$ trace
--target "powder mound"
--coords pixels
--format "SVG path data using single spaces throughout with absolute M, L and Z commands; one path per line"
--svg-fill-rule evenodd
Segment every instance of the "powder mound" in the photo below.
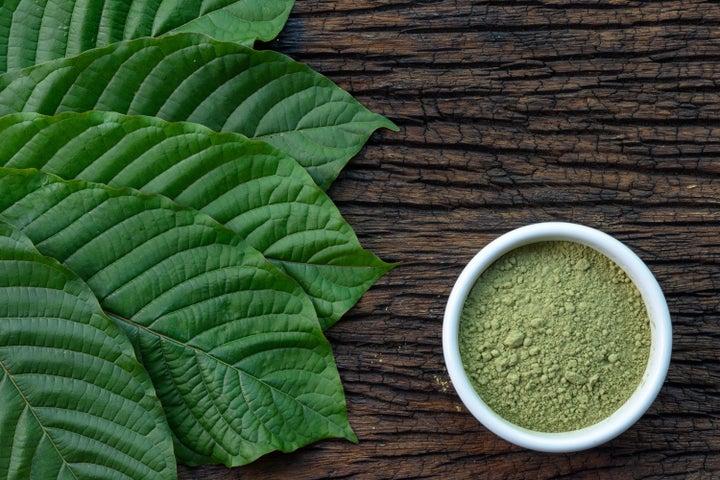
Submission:
M 586 246 L 570 242 L 538 242 L 513 250 L 499 259 L 482 274 L 468 295 L 461 318 L 459 341 L 462 361 L 474 387 L 490 408 L 509 421 L 529 429 L 548 432 L 567 431 L 586 427 L 609 416 L 627 400 L 641 380 L 649 357 L 650 337 L 649 318 L 640 294 L 625 272 L 605 256 Z

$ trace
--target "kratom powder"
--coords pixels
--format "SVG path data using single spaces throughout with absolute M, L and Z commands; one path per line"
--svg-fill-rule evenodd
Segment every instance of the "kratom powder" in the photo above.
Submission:
M 462 361 L 473 386 L 489 407 L 506 420 L 532 430 L 548 432 L 570 431 L 591 425 L 609 416 L 629 398 L 640 382 L 648 361 L 651 339 L 649 318 L 640 293 L 625 272 L 607 257 L 585 245 L 564 241 L 548 241 L 523 246 L 502 256 L 483 273 L 469 293 L 460 320 L 459 345 Z

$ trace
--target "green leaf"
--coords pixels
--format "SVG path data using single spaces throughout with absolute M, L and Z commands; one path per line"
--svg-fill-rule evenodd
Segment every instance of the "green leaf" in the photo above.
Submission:
M 257 40 L 270 41 L 282 30 L 295 0 L 217 0 L 210 2 L 199 0 L 152 0 L 129 2 L 122 0 L 9 0 L 0 5 L 0 38 L 4 40 L 0 45 L 0 72 L 26 67 L 47 61 L 78 54 L 84 51 L 120 41 L 149 36 L 155 37 L 172 32 L 191 32 L 205 34 L 218 39 L 251 45 Z
M 94 182 L 135 188 L 147 193 L 159 193 L 208 214 L 242 236 L 274 264 L 295 279 L 310 296 L 323 329 L 333 325 L 391 266 L 362 248 L 355 234 L 330 199 L 297 162 L 268 144 L 250 140 L 238 134 L 216 133 L 196 124 L 167 122 L 151 117 L 131 117 L 109 112 L 91 112 L 82 114 L 67 113 L 52 117 L 31 113 L 14 114 L 0 118 L 0 166 L 38 169 L 69 179 L 78 178 Z
M 203 7 L 203 12 L 194 19 L 182 24 L 178 21 L 170 22 L 169 26 L 178 25 L 167 32 L 182 32 L 203 33 L 221 41 L 237 42 L 250 46 L 257 40 L 268 42 L 275 38 L 285 25 L 296 0 L 242 0 L 231 3 L 225 0 L 228 5 L 223 8 L 208 9 L 201 0 L 195 0 L 194 8 Z M 188 5 L 188 1 L 184 0 L 182 4 L 185 10 Z M 175 7 L 171 14 L 176 15 L 179 9 Z
M 170 430 L 148 375 L 136 359 L 131 344 L 119 328 L 104 314 L 89 288 L 72 272 L 55 261 L 41 255 L 26 236 L 0 221 L 0 406 L 0 479 L 44 479 L 57 478 L 88 479 L 108 478 L 121 479 L 171 479 L 177 476 Z
M 148 38 L 116 43 L 107 47 L 88 51 L 75 57 L 48 62 L 0 76 L 0 115 L 24 111 L 52 115 L 65 111 L 105 110 L 135 115 L 155 116 L 171 121 L 189 121 L 202 124 L 216 131 L 231 131 L 268 142 L 287 153 L 303 165 L 322 188 L 327 188 L 353 155 L 357 153 L 374 130 L 381 127 L 396 128 L 390 121 L 369 111 L 325 77 L 279 53 L 256 51 L 234 43 L 218 42 L 201 35 L 178 34 L 156 39 Z
M 0 217 L 26 233 L 44 255 L 53 256 L 85 280 L 102 305 L 128 333 L 152 379 L 176 439 L 177 459 L 188 464 L 219 462 L 231 465 L 245 464 L 272 450 L 290 451 L 320 439 L 334 436 L 356 440 L 347 421 L 343 391 L 330 346 L 321 330 L 310 301 L 296 283 L 275 268 L 236 235 L 207 216 L 180 206 L 163 197 L 81 181 L 66 181 L 37 171 L 0 168 Z

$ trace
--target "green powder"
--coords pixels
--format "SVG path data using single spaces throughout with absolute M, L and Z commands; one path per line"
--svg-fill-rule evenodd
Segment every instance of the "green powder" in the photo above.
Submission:
M 591 425 L 609 416 L 628 399 L 640 382 L 647 364 L 651 340 L 648 314 L 639 292 L 625 272 L 609 259 L 591 248 L 571 242 L 556 241 L 535 243 L 513 250 L 496 261 L 482 274 L 468 295 L 462 314 L 459 337 L 461 359 L 475 389 L 491 409 L 512 423 L 535 431 L 554 432 L 574 430 Z

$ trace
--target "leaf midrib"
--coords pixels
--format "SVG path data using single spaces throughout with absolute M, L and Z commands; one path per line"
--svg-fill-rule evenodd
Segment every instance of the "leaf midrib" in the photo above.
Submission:
M 295 133 L 304 133 L 327 130 L 329 128 L 338 128 L 353 133 L 353 125 L 361 125 L 385 127 L 388 124 L 378 119 L 358 121 L 354 119 L 350 122 L 346 122 L 334 125 L 318 125 L 320 126 L 294 128 L 291 130 L 251 136 L 252 139 L 266 141 L 273 138 L 285 136 Z M 325 148 L 338 149 L 338 150 L 348 148 L 346 147 L 323 147 Z
M 151 329 L 128 318 L 123 317 L 111 312 L 104 312 L 109 316 L 159 338 L 168 342 L 190 350 L 196 355 L 203 355 L 223 366 L 246 376 L 256 381 L 270 390 L 290 399 L 310 411 L 323 418 L 327 418 L 322 413 L 279 389 L 247 371 L 241 368 L 231 364 L 204 350 L 198 347 L 184 343 L 178 340 Z M 339 425 L 335 422 L 331 422 L 343 431 L 342 425 Z M 249 409 L 252 403 L 246 401 Z M 251 409 L 255 417 L 256 411 Z M 244 392 L 242 397 L 246 398 Z
M 43 424 L 29 400 L 15 380 L 10 372 L 4 364 L 2 360 L 0 360 L 0 367 L 18 393 L 38 425 L 42 431 L 44 436 L 47 437 L 63 464 L 76 480 L 80 479 L 75 473 L 69 463 L 61 452 L 57 444 L 50 433 Z

